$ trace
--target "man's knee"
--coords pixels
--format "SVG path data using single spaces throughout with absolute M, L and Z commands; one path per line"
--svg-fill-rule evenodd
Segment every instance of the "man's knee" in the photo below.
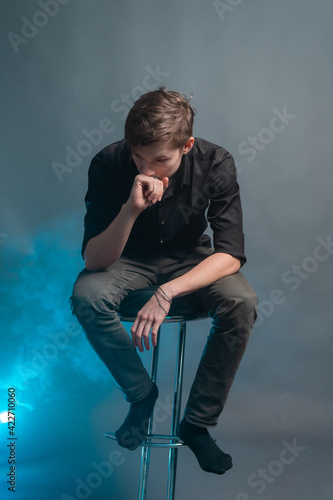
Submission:
M 241 314 L 242 318 L 247 320 L 250 325 L 253 326 L 257 316 L 258 299 L 253 289 L 249 285 L 244 291 L 240 297 L 240 306 Z
M 246 282 L 244 286 L 238 287 L 237 293 L 229 297 L 226 302 L 224 300 L 218 309 L 218 314 L 214 321 L 214 326 L 216 330 L 224 332 L 223 339 L 231 353 L 238 352 L 242 352 L 247 344 L 250 335 L 257 316 L 257 309 L 258 301 L 254 290 Z
M 236 322 L 242 325 L 248 325 L 248 327 L 252 328 L 257 315 L 258 300 L 253 289 L 241 274 L 237 273 L 238 274 L 229 276 L 221 282 L 221 294 L 218 306 L 215 313 L 215 318 L 220 318 L 220 320 L 225 321 L 227 317 L 236 320 Z
M 73 313 L 77 318 L 81 324 L 88 324 L 93 322 L 97 314 L 106 311 L 110 313 L 114 310 L 110 290 L 103 288 L 99 281 L 95 279 L 94 275 L 92 274 L 81 274 L 74 285 L 72 295 L 70 299 L 71 308 Z

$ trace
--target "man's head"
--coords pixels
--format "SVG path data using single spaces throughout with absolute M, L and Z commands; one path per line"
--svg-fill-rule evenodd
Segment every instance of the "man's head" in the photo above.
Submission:
M 127 117 L 125 125 L 125 139 L 130 150 L 137 146 L 147 146 L 157 142 L 166 144 L 173 148 L 182 148 L 193 134 L 193 123 L 195 111 L 191 106 L 188 99 L 182 93 L 167 90 L 162 86 L 158 90 L 149 92 L 141 96 L 134 104 Z
M 128 115 L 125 125 L 125 137 L 127 145 L 131 152 L 139 172 L 149 176 L 154 175 L 171 177 L 179 167 L 182 155 L 187 153 L 193 145 L 193 123 L 195 111 L 191 106 L 188 99 L 183 94 L 173 91 L 167 91 L 163 86 L 157 90 L 149 92 L 143 95 L 135 102 Z

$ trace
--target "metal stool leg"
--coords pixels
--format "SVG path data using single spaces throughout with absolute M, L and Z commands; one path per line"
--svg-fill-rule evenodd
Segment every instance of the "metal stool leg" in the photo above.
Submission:
M 148 432 L 147 439 L 141 443 L 142 449 L 141 458 L 140 481 L 139 487 L 138 500 L 146 500 L 147 493 L 148 477 L 151 447 L 160 447 L 169 448 L 168 478 L 167 483 L 167 500 L 174 500 L 175 495 L 176 475 L 178 452 L 178 448 L 185 445 L 177 435 L 180 418 L 182 392 L 183 372 L 187 321 L 191 321 L 208 318 L 207 314 L 194 311 L 192 314 L 184 315 L 180 314 L 167 317 L 164 322 L 169 323 L 179 323 L 178 332 L 177 358 L 176 362 L 174 392 L 171 431 L 171 434 L 153 434 L 153 413 L 148 423 Z M 156 383 L 161 328 L 159 327 L 156 347 L 152 349 L 150 372 L 151 379 Z M 131 322 L 135 321 L 135 315 L 129 314 L 121 314 L 120 317 L 123 322 Z M 117 440 L 114 433 L 106 433 L 105 437 Z
M 142 447 L 141 457 L 140 480 L 139 489 L 138 500 L 145 500 L 146 498 L 148 479 L 149 466 L 151 447 Z M 156 383 L 159 351 L 160 334 L 161 326 L 158 331 L 157 340 L 157 344 L 152 350 L 151 362 L 150 371 L 150 376 L 152 381 Z M 153 420 L 153 414 L 152 414 L 148 424 L 148 434 L 152 434 Z
M 177 436 L 178 425 L 179 427 L 181 405 L 182 389 L 184 360 L 186 333 L 186 322 L 180 322 L 179 327 L 177 360 L 175 372 L 174 400 L 173 405 L 172 425 L 171 432 L 171 436 Z M 177 462 L 178 454 L 178 448 L 170 448 L 169 453 L 168 478 L 166 500 L 174 500 L 176 479 Z

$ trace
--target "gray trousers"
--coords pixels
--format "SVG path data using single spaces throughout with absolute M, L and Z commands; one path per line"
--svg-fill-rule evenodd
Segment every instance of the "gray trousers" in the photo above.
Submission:
M 117 312 L 122 301 L 130 291 L 162 284 L 184 274 L 212 253 L 211 248 L 197 247 L 185 260 L 168 254 L 153 256 L 122 256 L 105 271 L 95 272 L 84 270 L 80 273 L 74 286 L 71 301 L 72 310 L 85 331 L 88 340 L 100 358 L 105 364 L 130 403 L 142 400 L 151 390 L 152 382 L 126 330 L 120 321 Z M 238 273 L 219 279 L 212 284 L 189 295 L 203 307 L 212 319 L 212 324 L 187 403 L 184 416 L 189 422 L 202 427 L 214 427 L 225 404 L 230 388 L 243 355 L 256 317 L 257 299 L 255 293 L 242 274 Z

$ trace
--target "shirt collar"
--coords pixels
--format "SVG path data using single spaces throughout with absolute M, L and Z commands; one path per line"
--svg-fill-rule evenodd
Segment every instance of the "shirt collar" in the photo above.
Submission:
M 175 174 L 175 178 L 170 187 L 166 192 L 163 198 L 166 199 L 174 195 L 176 192 L 181 190 L 184 185 L 190 185 L 191 181 L 191 176 L 190 163 L 188 158 L 188 154 L 183 154 L 179 168 Z
M 180 183 L 181 187 L 183 185 L 190 185 L 191 181 L 191 168 L 189 156 L 191 154 L 191 150 L 188 154 L 183 154 L 182 160 L 180 168 L 182 168 Z

